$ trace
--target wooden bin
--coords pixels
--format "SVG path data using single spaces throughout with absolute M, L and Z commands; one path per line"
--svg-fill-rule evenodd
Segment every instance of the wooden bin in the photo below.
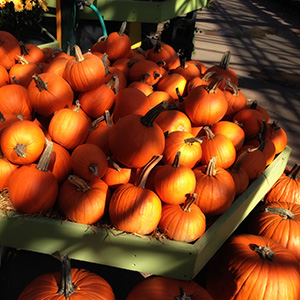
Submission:
M 264 196 L 283 172 L 290 156 L 291 148 L 287 146 L 285 150 L 281 153 L 249 187 L 242 195 L 238 197 L 227 211 L 221 215 L 195 243 L 185 243 L 168 240 L 159 241 L 150 237 L 142 237 L 131 234 L 69 222 L 62 222 L 58 220 L 42 217 L 26 217 L 14 212 L 5 213 L 0 210 L 0 244 L 4 246 L 22 249 L 46 254 L 59 255 L 67 254 L 70 258 L 109 266 L 185 280 L 192 280 L 205 265 L 208 261 Z

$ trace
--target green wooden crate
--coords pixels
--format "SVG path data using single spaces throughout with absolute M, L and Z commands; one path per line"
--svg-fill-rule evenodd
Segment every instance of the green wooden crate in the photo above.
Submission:
M 4 246 L 22 249 L 46 254 L 57 255 L 67 254 L 70 258 L 100 264 L 151 274 L 186 280 L 193 279 L 251 211 L 264 196 L 283 172 L 287 164 L 291 151 L 291 147 L 287 147 L 273 162 L 249 187 L 244 193 L 235 200 L 231 207 L 212 224 L 202 237 L 192 244 L 166 240 L 162 242 L 150 237 L 141 237 L 117 231 L 113 231 L 70 222 L 62 222 L 58 220 L 42 217 L 25 217 L 13 212 L 8 212 L 7 216 L 2 210 L 0 218 L 0 244 Z

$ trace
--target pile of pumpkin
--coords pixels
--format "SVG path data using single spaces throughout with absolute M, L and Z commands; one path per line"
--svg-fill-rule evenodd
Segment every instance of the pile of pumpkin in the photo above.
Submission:
M 272 161 L 286 146 L 287 138 L 283 129 L 271 122 L 267 111 L 255 101 L 247 102 L 246 98 L 238 89 L 238 78 L 235 72 L 229 68 L 230 52 L 225 53 L 219 65 L 206 68 L 201 62 L 181 60 L 172 47 L 159 41 L 148 51 L 132 50 L 130 40 L 124 32 L 127 23 L 123 23 L 120 32 L 113 32 L 93 45 L 89 52 L 83 54 L 76 44 L 74 56 L 57 49 L 41 49 L 31 44 L 24 44 L 5 31 L 0 31 L 0 109 L 1 113 L 0 128 L 2 157 L 0 163 L 0 189 L 7 189 L 9 199 L 15 210 L 25 214 L 40 214 L 55 208 L 71 221 L 86 224 L 94 224 L 101 220 L 122 231 L 139 234 L 150 234 L 157 229 L 171 239 L 183 242 L 193 242 L 206 231 L 206 218 L 219 216 L 230 207 L 235 198 L 246 190 L 250 182 L 259 176 Z

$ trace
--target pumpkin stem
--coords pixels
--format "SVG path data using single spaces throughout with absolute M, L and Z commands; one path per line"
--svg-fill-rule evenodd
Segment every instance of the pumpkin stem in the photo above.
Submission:
M 107 157 L 107 161 L 111 163 L 112 167 L 117 171 L 120 172 L 122 168 L 110 157 Z
M 76 62 L 79 62 L 84 61 L 84 58 L 81 50 L 79 46 L 78 45 L 74 45 L 73 48 L 75 51 Z
M 287 175 L 288 177 L 294 179 L 295 181 L 300 170 L 300 164 L 298 164 L 296 163 Z
M 209 93 L 215 93 L 215 94 L 217 93 L 217 89 L 220 84 L 224 79 L 224 77 L 222 76 L 218 76 L 218 77 L 210 82 L 209 85 L 205 86 L 204 89 Z
M 14 115 L 22 121 L 24 120 L 22 113 L 21 113 Z
M 46 141 L 46 147 L 42 154 L 36 167 L 37 169 L 41 171 L 46 172 L 48 171 L 48 167 L 52 153 L 53 149 L 53 142 L 52 142 L 47 139 L 45 139 Z
M 118 94 L 119 88 L 119 82 L 120 84 L 119 78 L 117 74 L 116 75 L 115 73 L 106 85 L 108 88 L 112 89 L 115 95 Z
M 162 74 L 156 71 L 153 71 L 153 76 L 156 80 L 156 78 L 161 78 L 162 76 Z
M 172 167 L 177 168 L 179 167 L 179 161 L 181 153 L 182 152 L 178 151 L 175 156 L 172 166 Z
M 246 152 L 242 152 L 238 157 L 236 161 L 230 168 L 231 171 L 235 173 L 238 173 L 240 169 L 242 164 L 246 157 L 249 153 L 249 151 L 244 151 Z
M 212 157 L 209 162 L 207 166 L 205 174 L 209 176 L 215 176 L 216 174 L 215 166 L 217 159 L 217 157 Z
M 57 294 L 62 295 L 64 295 L 65 299 L 68 299 L 70 295 L 76 292 L 76 288 L 73 283 L 72 280 L 71 265 L 70 260 L 67 255 L 63 255 L 61 258 L 61 267 L 62 265 L 61 272 L 61 284 Z
M 79 191 L 84 193 L 91 189 L 90 187 L 85 180 L 80 177 L 76 175 L 69 175 L 68 177 L 68 181 L 77 187 L 77 191 Z
M 26 156 L 26 151 L 27 145 L 25 145 L 17 143 L 17 144 L 13 149 L 17 155 L 23 158 L 27 157 Z
M 191 145 L 196 142 L 200 144 L 202 143 L 202 140 L 200 138 L 196 137 L 192 137 L 190 138 L 184 139 L 184 141 L 187 145 Z
M 186 57 L 184 57 L 180 59 L 180 66 L 183 70 L 184 69 L 188 68 L 188 66 L 186 62 L 187 61 Z
M 23 41 L 20 41 L 19 43 L 21 50 L 22 55 L 29 55 L 29 48 L 25 45 Z
M 227 80 L 226 83 L 226 85 L 230 87 L 233 91 L 233 95 L 234 97 L 238 97 L 239 95 L 239 91 L 237 86 L 229 80 Z
M 281 207 L 265 207 L 264 212 L 274 214 L 280 215 L 283 219 L 290 219 L 294 220 L 295 218 L 295 214 L 289 210 Z
M 209 126 L 204 126 L 203 128 L 205 131 L 207 139 L 212 139 L 216 136 L 215 135 Z
M 182 206 L 183 211 L 185 212 L 189 212 L 191 211 L 191 207 L 194 202 L 195 202 L 198 197 L 197 193 L 192 193 L 194 194 L 189 194 L 187 199 Z
M 63 50 L 59 48 L 54 48 L 56 47 L 52 48 L 50 54 L 50 58 L 53 59 L 56 57 L 55 52 L 63 52 Z
M 179 102 L 182 102 L 180 103 L 184 102 L 184 99 L 180 92 L 178 87 L 176 87 L 176 92 Z
M 253 250 L 263 259 L 268 259 L 272 261 L 274 257 L 275 253 L 275 252 L 270 249 L 270 247 L 266 246 L 263 245 L 259 246 L 256 245 Z
M 249 108 L 252 109 L 256 110 L 257 108 L 258 102 L 259 101 L 256 100 L 252 101 L 251 106 L 250 104 Z
M 226 71 L 229 67 L 230 60 L 231 58 L 231 53 L 230 51 L 226 51 L 223 55 L 223 56 L 219 64 L 219 67 L 225 69 Z
M 47 82 L 44 81 L 38 74 L 34 74 L 32 77 L 34 80 L 36 84 L 36 85 L 40 92 L 44 90 L 48 90 L 47 86 Z
M 21 65 L 25 65 L 29 64 L 27 59 L 23 56 L 17 55 L 18 59 L 21 64 Z
M 146 73 L 142 74 L 140 82 L 145 83 L 146 83 L 147 78 L 151 77 L 150 76 L 150 74 L 149 73 Z
M 106 53 L 105 52 L 101 58 L 102 61 L 104 65 L 105 71 L 105 76 L 109 75 L 107 74 L 111 74 L 111 73 L 109 69 L 108 62 L 108 54 Z
M 73 110 L 74 112 L 79 113 L 80 109 L 80 105 L 81 107 L 80 102 L 78 99 L 75 101 L 75 108 Z
M 193 298 L 192 294 L 191 296 L 187 296 L 185 291 L 184 291 L 182 287 L 180 287 L 180 296 L 176 296 L 175 299 L 176 300 L 192 300 L 192 296 Z
M 98 124 L 104 120 L 105 118 L 103 114 L 102 116 L 101 116 L 93 121 L 91 124 L 90 128 L 89 129 L 90 132 L 94 131 L 98 126 Z
M 139 56 L 137 56 L 137 57 L 131 60 L 127 63 L 128 68 L 130 68 L 137 62 L 142 58 Z
M 154 49 L 153 50 L 154 53 L 160 53 L 162 51 L 162 47 L 160 38 L 158 38 Z
M 211 77 L 218 74 L 217 73 L 216 71 L 209 71 L 211 72 L 207 72 L 202 78 L 202 80 L 207 81 L 208 82 L 210 78 Z
M 12 76 L 13 83 L 19 85 L 19 82 L 15 76 Z
M 162 101 L 162 102 L 158 104 L 149 110 L 145 115 L 141 117 L 141 122 L 144 126 L 148 127 L 152 127 L 155 119 L 160 113 L 168 108 L 168 101 Z
M 98 174 L 98 165 L 93 163 L 90 165 L 89 165 L 88 169 L 96 176 L 98 176 L 99 172 Z
M 5 122 L 6 120 L 4 116 L 0 110 L 0 122 Z
M 122 25 L 121 26 L 118 34 L 121 36 L 124 36 L 124 32 L 125 32 L 127 26 L 127 22 L 126 21 L 122 22 Z
M 157 165 L 158 162 L 162 159 L 163 155 L 156 155 L 158 156 L 154 156 L 144 167 L 142 171 L 138 182 L 137 187 L 144 188 L 145 188 L 147 179 L 149 174 L 153 168 Z

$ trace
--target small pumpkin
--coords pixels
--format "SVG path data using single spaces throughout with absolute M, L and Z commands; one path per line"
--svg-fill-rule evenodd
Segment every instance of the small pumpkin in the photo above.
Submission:
M 15 60 L 18 55 L 20 56 L 21 54 L 21 49 L 19 43 L 19 42 L 16 37 L 12 34 L 6 31 L 2 30 L 0 30 L 0 65 L 1 65 L 7 70 L 9 70 L 16 62 Z

